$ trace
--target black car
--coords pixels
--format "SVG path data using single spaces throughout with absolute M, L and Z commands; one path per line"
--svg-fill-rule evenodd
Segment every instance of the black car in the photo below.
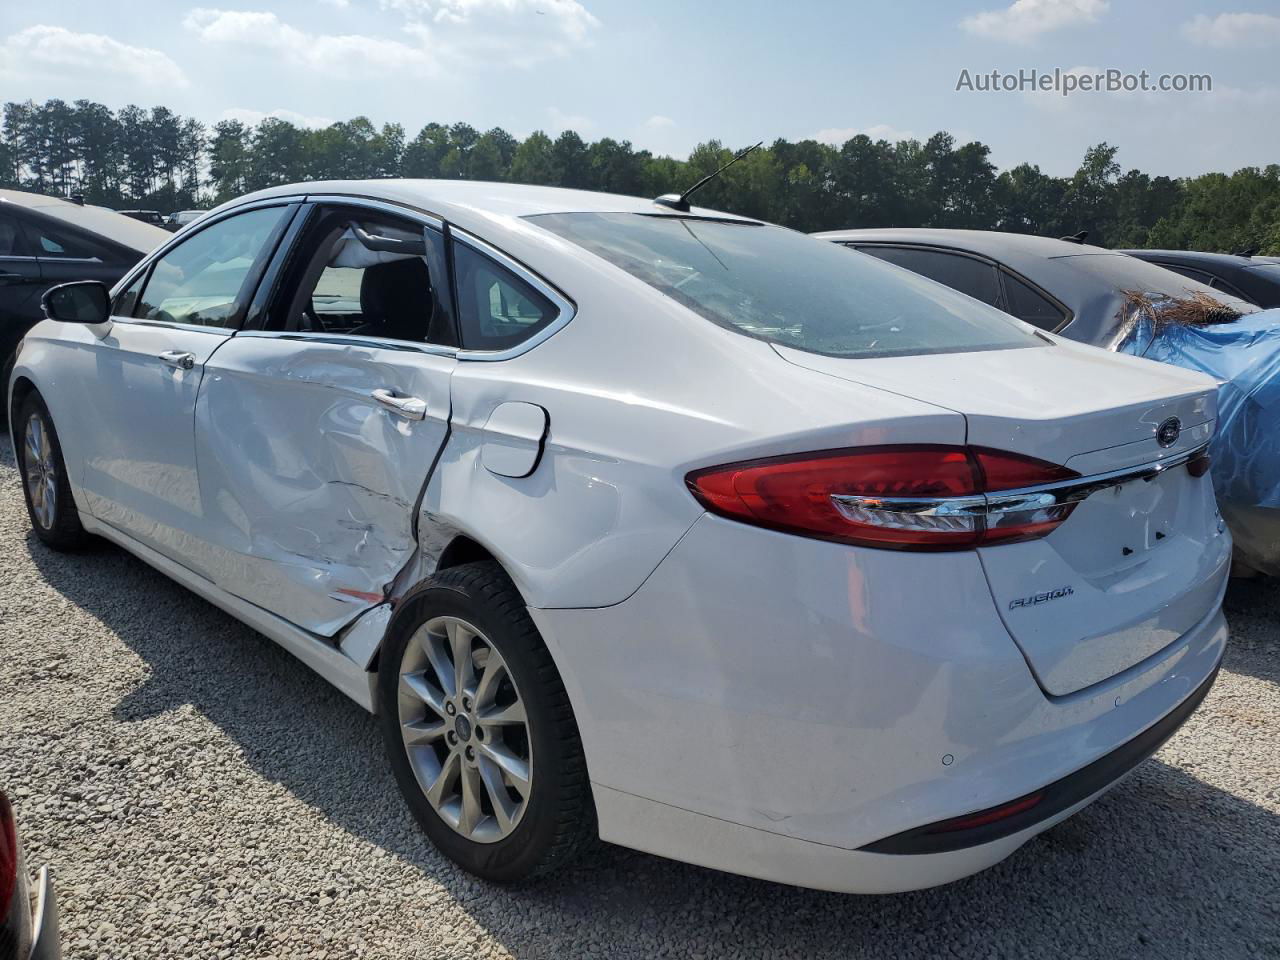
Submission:
M 962 230 L 901 228 L 834 231 L 817 235 L 909 269 L 979 299 L 1036 326 L 1077 341 L 1110 348 L 1125 330 L 1127 296 L 1132 291 L 1174 298 L 1206 296 L 1240 313 L 1255 312 L 1256 307 L 1223 291 L 1117 251 L 1071 241 L 1009 233 Z
M 80 204 L 74 201 L 11 190 L 0 190 L 0 384 L 6 390 L 16 346 L 27 330 L 42 318 L 41 295 L 51 286 L 73 280 L 99 280 L 111 286 L 146 253 L 169 238 L 168 232 L 101 207 Z
M 55 960 L 60 956 L 58 915 L 47 866 L 40 871 L 34 897 L 17 833 L 14 812 L 5 794 L 0 790 L 0 960 Z
M 1280 263 L 1273 258 L 1232 254 L 1144 249 L 1118 251 L 1163 267 L 1264 308 L 1280 307 Z

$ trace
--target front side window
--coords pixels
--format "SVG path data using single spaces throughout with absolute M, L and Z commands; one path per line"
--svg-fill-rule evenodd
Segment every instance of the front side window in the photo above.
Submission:
M 148 320 L 216 327 L 235 326 L 244 300 L 246 282 L 254 268 L 267 253 L 268 242 L 284 216 L 286 208 L 282 206 L 252 210 L 221 220 L 178 244 L 155 263 L 143 290 L 132 310 L 132 316 Z
M 639 214 L 564 213 L 530 216 L 529 220 L 607 260 L 707 319 L 746 335 L 821 355 L 862 358 L 1046 346 L 1044 342 L 1000 311 L 919 276 L 834 244 L 779 227 L 741 222 Z
M 453 247 L 460 327 L 463 347 L 472 350 L 503 350 L 515 346 L 552 322 L 558 315 L 558 309 L 548 298 L 509 270 L 463 243 L 455 243 Z

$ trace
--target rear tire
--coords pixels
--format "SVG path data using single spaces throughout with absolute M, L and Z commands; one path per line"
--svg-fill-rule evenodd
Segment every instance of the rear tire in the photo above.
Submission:
M 82 527 L 69 483 L 60 445 L 48 410 L 38 393 L 32 392 L 17 406 L 17 418 L 12 430 L 17 446 L 15 455 L 22 479 L 24 495 L 33 531 L 45 545 L 57 551 L 71 551 L 83 548 L 89 537 Z
M 399 787 L 423 830 L 443 853 L 467 871 L 491 882 L 512 883 L 550 872 L 567 862 L 596 836 L 594 810 L 580 738 L 564 685 L 518 591 L 498 564 L 487 560 L 447 569 L 410 591 L 400 602 L 379 655 L 379 714 L 389 759 Z

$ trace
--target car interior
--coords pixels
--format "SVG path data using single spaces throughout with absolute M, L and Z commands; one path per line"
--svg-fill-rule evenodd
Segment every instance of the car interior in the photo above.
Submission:
M 413 342 L 449 342 L 447 317 L 437 310 L 421 232 L 411 226 L 367 219 L 354 221 L 348 213 L 334 212 L 314 227 L 310 244 L 305 243 L 294 294 L 282 321 L 284 330 L 385 338 Z M 415 252 L 392 252 L 398 247 Z

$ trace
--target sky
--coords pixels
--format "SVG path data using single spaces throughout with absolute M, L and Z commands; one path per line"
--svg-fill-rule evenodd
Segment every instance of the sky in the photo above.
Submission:
M 358 115 L 403 125 L 411 138 L 425 122 L 467 122 L 482 130 L 499 125 L 517 136 L 575 128 L 586 140 L 608 136 L 678 157 L 712 137 L 734 147 L 781 137 L 839 143 L 858 132 L 892 141 L 947 130 L 960 141 L 982 140 L 1001 169 L 1030 161 L 1054 176 L 1073 172 L 1087 147 L 1102 140 L 1118 146 L 1122 166 L 1175 177 L 1280 162 L 1280 3 L 1275 0 L 902 0 L 890 4 L 828 0 L 282 0 L 209 0 L 209 7 L 168 0 L 43 0 L 39 3 L 6 3 L 0 11 L 0 100 L 93 99 L 111 106 L 161 104 L 209 123 L 232 117 L 253 122 L 269 114 L 314 127 Z M 1080 75 L 1114 71 L 1210 75 L 1211 92 L 1077 92 L 957 90 L 964 77 L 1032 70 Z

